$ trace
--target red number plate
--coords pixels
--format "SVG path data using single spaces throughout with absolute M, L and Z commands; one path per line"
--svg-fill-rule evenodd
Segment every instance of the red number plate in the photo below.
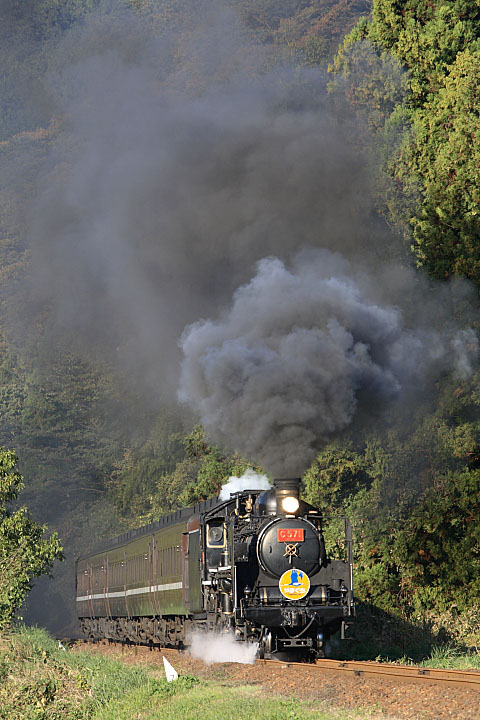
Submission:
M 304 528 L 295 528 L 293 529 L 278 529 L 278 542 L 304 542 Z

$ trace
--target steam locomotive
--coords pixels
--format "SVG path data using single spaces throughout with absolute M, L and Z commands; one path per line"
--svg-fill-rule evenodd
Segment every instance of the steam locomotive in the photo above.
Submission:
M 300 479 L 276 480 L 270 490 L 246 490 L 234 493 L 225 501 L 215 498 L 169 515 L 147 526 L 123 534 L 76 561 L 76 605 L 83 632 L 92 639 L 105 638 L 123 642 L 178 647 L 186 646 L 193 631 L 233 632 L 238 641 L 258 643 L 258 656 L 285 659 L 311 660 L 323 655 L 326 642 L 332 634 L 340 631 L 342 639 L 354 613 L 352 529 L 348 519 L 344 518 L 346 556 L 344 560 L 328 558 L 325 546 L 322 514 L 300 498 Z

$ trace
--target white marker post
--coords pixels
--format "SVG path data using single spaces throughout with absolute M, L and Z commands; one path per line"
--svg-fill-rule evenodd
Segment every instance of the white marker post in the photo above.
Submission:
M 177 680 L 179 676 L 177 672 L 168 660 L 163 655 L 163 660 L 166 676 L 167 682 L 171 682 Z

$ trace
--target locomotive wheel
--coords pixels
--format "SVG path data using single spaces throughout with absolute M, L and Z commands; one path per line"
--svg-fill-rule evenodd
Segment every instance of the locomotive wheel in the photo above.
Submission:
M 259 659 L 267 658 L 268 659 L 272 657 L 273 643 L 273 637 L 271 631 L 266 631 L 262 636 L 259 642 L 258 653 Z
M 273 639 L 271 631 L 270 631 L 265 628 L 264 627 L 261 637 L 259 641 L 258 654 L 259 659 L 262 659 L 271 657 L 272 650 L 273 646 Z
M 265 652 L 267 655 L 271 655 L 273 647 L 273 639 L 271 631 L 269 631 L 265 634 L 264 639 L 264 644 Z

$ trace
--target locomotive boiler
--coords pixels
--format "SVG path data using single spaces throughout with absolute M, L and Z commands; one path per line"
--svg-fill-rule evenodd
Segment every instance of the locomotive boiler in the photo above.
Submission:
M 119 536 L 76 562 L 76 609 L 84 633 L 91 638 L 180 647 L 188 645 L 192 631 L 233 632 L 238 641 L 257 643 L 259 657 L 310 659 L 322 656 L 328 637 L 339 631 L 342 639 L 354 613 L 352 528 L 348 519 L 344 518 L 345 559 L 333 559 L 327 555 L 323 533 L 324 519 L 318 509 L 301 500 L 299 479 L 275 480 L 273 487 L 267 490 L 246 490 L 234 493 L 226 500 L 215 498 L 171 514 L 152 524 Z

